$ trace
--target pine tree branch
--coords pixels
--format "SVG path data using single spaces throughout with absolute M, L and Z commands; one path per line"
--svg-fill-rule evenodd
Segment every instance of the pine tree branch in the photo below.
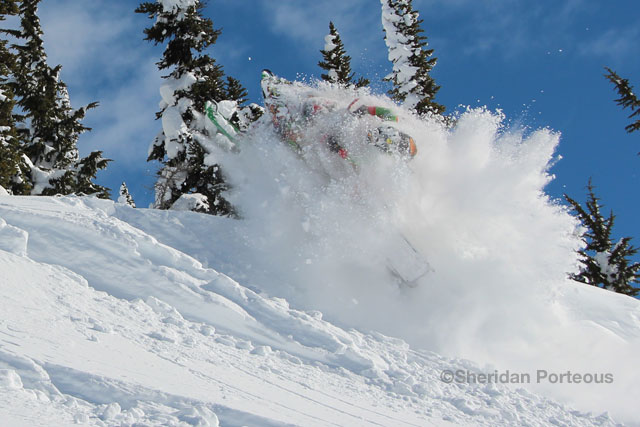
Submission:
M 609 72 L 605 76 L 608 80 L 614 84 L 617 91 L 620 96 L 620 98 L 614 100 L 619 105 L 623 107 L 623 109 L 630 108 L 633 112 L 627 117 L 631 118 L 640 115 L 640 101 L 633 91 L 633 88 L 630 84 L 628 79 L 623 79 L 614 71 L 607 67 L 604 68 Z M 625 129 L 629 133 L 640 130 L 640 118 L 634 122 L 626 126 Z

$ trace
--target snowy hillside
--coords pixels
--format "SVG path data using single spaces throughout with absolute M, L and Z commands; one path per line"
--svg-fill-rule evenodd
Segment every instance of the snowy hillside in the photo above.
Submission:
M 608 417 L 593 418 L 523 390 L 513 391 L 499 385 L 449 385 L 438 378 L 443 370 L 466 369 L 479 372 L 473 363 L 446 359 L 435 353 L 413 350 L 401 340 L 342 329 L 323 320 L 320 313 L 292 310 L 284 299 L 263 297 L 174 247 L 187 241 L 169 233 L 154 235 L 153 230 L 174 230 L 177 235 L 190 228 L 221 230 L 234 228 L 229 220 L 188 213 L 134 210 L 129 207 L 95 199 L 2 196 L 0 200 L 0 251 L 2 311 L 0 322 L 0 417 L 5 425 L 65 425 L 75 423 L 118 425 L 141 423 L 156 425 L 306 425 L 466 425 L 527 424 L 610 425 Z M 190 250 L 197 252 L 196 246 L 214 242 L 199 241 Z
M 236 142 L 237 150 L 210 149 L 224 167 L 233 190 L 228 197 L 242 217 L 236 220 L 186 212 L 139 209 L 95 198 L 0 196 L 0 290 L 4 303 L 0 318 L 0 418 L 7 425 L 64 425 L 75 423 L 117 425 L 388 425 L 591 425 L 638 424 L 636 397 L 640 391 L 637 357 L 640 350 L 640 303 L 634 299 L 568 281 L 565 274 L 576 269 L 577 223 L 562 206 L 544 194 L 559 135 L 545 129 L 531 133 L 509 128 L 503 116 L 483 110 L 466 111 L 451 131 L 436 121 L 420 120 L 383 98 L 320 84 L 315 90 L 337 107 L 305 128 L 303 141 L 316 141 L 336 130 L 358 168 L 318 144 L 309 144 L 299 156 L 278 138 L 266 116 Z M 361 141 L 374 118 L 356 119 L 343 111 L 358 96 L 362 103 L 393 109 L 400 115 L 398 129 L 414 137 L 419 153 L 410 161 L 384 155 Z M 409 287 L 390 273 L 397 265 L 401 238 L 408 239 L 431 270 Z M 513 374 L 522 381 L 476 380 L 486 374 Z M 310 88 L 294 84 L 293 97 Z

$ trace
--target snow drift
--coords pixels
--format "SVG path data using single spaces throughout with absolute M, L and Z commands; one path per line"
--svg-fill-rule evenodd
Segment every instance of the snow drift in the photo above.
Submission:
M 525 133 L 505 127 L 502 115 L 482 110 L 464 111 L 451 131 L 436 120 L 420 120 L 381 97 L 321 85 L 315 90 L 344 108 L 356 97 L 370 104 L 396 108 L 401 116 L 398 127 L 416 139 L 418 154 L 410 163 L 382 155 L 361 143 L 368 124 L 335 114 L 317 120 L 305 131 L 310 147 L 299 156 L 279 141 L 266 117 L 238 142 L 239 152 L 216 151 L 233 187 L 232 200 L 243 217 L 240 221 L 185 212 L 146 210 L 92 198 L 0 197 L 0 245 L 1 291 L 8 308 L 0 320 L 0 403 L 9 420 L 23 420 L 29 406 L 54 421 L 171 424 L 325 425 L 526 424 L 612 425 L 609 415 L 591 416 L 608 410 L 614 419 L 632 423 L 637 419 L 633 409 L 640 382 L 635 360 L 640 349 L 640 304 L 635 299 L 569 282 L 565 274 L 576 269 L 577 224 L 563 207 L 543 194 L 559 135 L 548 130 Z M 434 269 L 414 289 L 398 286 L 386 269 L 390 238 L 404 234 Z M 501 384 L 443 383 L 442 371 L 531 373 L 535 381 L 510 388 Z M 535 382 L 539 369 L 551 373 L 612 374 L 612 384 Z M 358 172 L 316 140 L 336 127 L 358 163 Z M 524 387 L 564 403 L 558 404 L 518 387 Z

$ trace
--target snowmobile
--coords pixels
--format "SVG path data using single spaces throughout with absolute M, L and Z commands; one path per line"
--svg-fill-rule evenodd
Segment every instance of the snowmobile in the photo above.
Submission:
M 335 102 L 318 96 L 309 88 L 297 83 L 275 76 L 271 71 L 264 69 L 262 73 L 261 85 L 265 104 L 277 132 L 283 139 L 297 151 L 301 150 L 304 130 L 312 121 L 323 114 L 334 113 L 339 109 Z M 372 116 L 379 119 L 374 127 L 367 130 L 366 141 L 386 153 L 409 159 L 413 158 L 417 152 L 417 147 L 413 138 L 388 123 L 398 121 L 398 117 L 388 108 L 364 105 L 359 99 L 355 99 L 346 109 L 347 116 L 358 118 L 366 116 Z M 353 161 L 349 152 L 341 142 L 339 134 L 327 134 L 322 137 L 331 151 L 335 152 L 345 159 Z
M 414 139 L 388 123 L 398 122 L 398 117 L 388 108 L 366 105 L 357 99 L 341 110 L 334 101 L 317 95 L 316 91 L 298 82 L 292 82 L 276 76 L 270 70 L 263 70 L 261 83 L 266 110 L 270 116 L 277 134 L 297 152 L 302 152 L 305 144 L 305 131 L 323 116 L 327 116 L 330 127 L 340 128 L 341 120 L 346 119 L 374 118 L 369 123 L 374 124 L 367 129 L 364 141 L 386 153 L 408 160 L 416 156 L 417 148 Z M 387 249 L 386 262 L 387 269 L 400 287 L 415 287 L 420 279 L 432 270 L 429 264 L 403 234 L 397 231 L 385 230 L 385 245 Z M 321 137 L 330 151 L 351 162 L 357 171 L 357 163 L 351 156 L 340 137 L 338 128 Z

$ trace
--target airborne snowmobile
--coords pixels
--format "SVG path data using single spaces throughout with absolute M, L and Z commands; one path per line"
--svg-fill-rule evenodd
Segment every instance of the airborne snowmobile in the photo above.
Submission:
M 346 107 L 339 107 L 336 101 L 318 95 L 318 91 L 300 83 L 290 81 L 276 76 L 268 70 L 263 70 L 261 83 L 265 105 L 277 134 L 297 152 L 302 153 L 320 139 L 330 151 L 351 162 L 356 171 L 358 159 L 354 159 L 349 149 L 351 141 L 347 141 L 342 138 L 341 128 L 349 127 L 349 123 L 366 121 L 366 137 L 362 138 L 362 143 L 372 145 L 386 153 L 408 160 L 416 156 L 417 148 L 413 138 L 389 124 L 398 121 L 398 117 L 388 108 L 366 105 L 357 98 Z M 429 264 L 408 240 L 398 231 L 389 229 L 380 231 L 385 235 L 386 255 L 385 260 L 388 271 L 400 286 L 415 287 L 419 279 L 432 270 Z M 312 138 L 309 138 L 309 130 L 319 126 L 321 134 L 311 132 Z M 317 125 L 324 120 L 324 126 Z
M 351 162 L 352 169 L 357 171 L 360 158 L 354 159 L 349 149 L 353 148 L 357 156 L 358 144 L 374 146 L 373 152 L 380 151 L 407 160 L 416 156 L 417 149 L 413 139 L 390 124 L 398 121 L 398 117 L 388 108 L 365 105 L 357 98 L 347 106 L 339 107 L 335 101 L 318 95 L 318 91 L 300 83 L 286 80 L 275 76 L 269 70 L 263 70 L 261 84 L 266 108 L 277 133 L 286 142 L 297 152 L 301 154 L 319 140 L 325 144 L 329 152 L 337 153 L 341 158 Z M 383 258 L 390 274 L 401 287 L 415 287 L 420 279 L 432 270 L 429 264 L 404 235 L 396 230 L 387 229 L 381 231 L 385 236 L 386 253 Z M 221 144 L 236 152 L 238 139 L 242 133 L 231 121 L 236 104 L 228 101 L 207 103 L 205 112 L 210 121 L 212 134 L 218 135 Z M 340 129 L 355 124 L 365 124 L 356 128 L 361 132 L 356 132 L 356 136 L 361 136 L 358 141 L 346 141 Z M 319 127 L 322 134 L 313 133 L 309 139 L 309 130 L 315 127 Z M 322 120 L 326 126 L 317 126 Z
M 384 152 L 408 159 L 412 158 L 417 154 L 417 149 L 414 139 L 388 123 L 398 121 L 398 117 L 388 108 L 364 105 L 359 99 L 355 99 L 347 108 L 341 111 L 335 101 L 318 96 L 312 89 L 276 76 L 270 70 L 263 70 L 261 83 L 265 106 L 280 137 L 298 151 L 302 150 L 304 143 L 304 130 L 319 117 L 330 114 L 342 114 L 343 118 L 357 119 L 366 116 L 376 117 L 375 125 L 367 129 L 366 141 Z M 353 161 L 347 148 L 340 139 L 339 132 L 331 132 L 321 137 L 331 151 L 335 152 L 345 159 Z

